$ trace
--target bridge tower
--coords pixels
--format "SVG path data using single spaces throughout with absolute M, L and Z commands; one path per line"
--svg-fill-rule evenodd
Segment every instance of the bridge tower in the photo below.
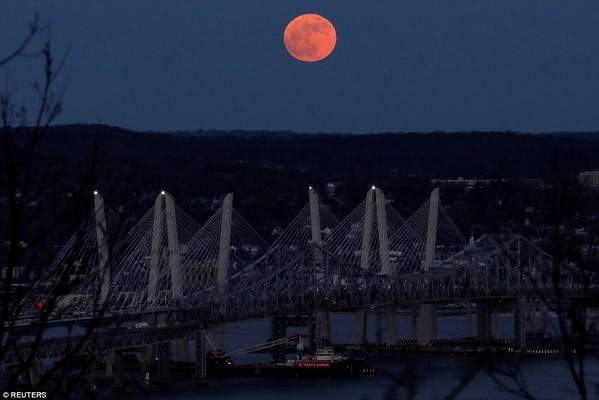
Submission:
M 363 225 L 360 256 L 360 268 L 367 271 L 369 267 L 370 252 L 372 237 L 374 208 L 374 200 L 376 188 L 372 187 L 367 193 L 365 203 L 365 207 Z M 368 315 L 365 309 L 361 309 L 356 312 L 354 318 L 354 344 L 358 345 L 362 345 L 365 343 L 367 336 L 367 323 Z
M 423 267 L 423 271 L 425 274 L 430 272 L 436 255 L 436 247 L 439 205 L 439 188 L 437 187 L 431 193 L 429 204 L 427 231 L 425 250 L 425 257 Z M 418 345 L 422 346 L 427 345 L 437 336 L 436 319 L 436 309 L 434 304 L 420 304 L 416 319 L 416 338 Z
M 177 219 L 174 199 L 169 193 L 162 191 L 157 197 L 154 204 L 150 261 L 147 302 L 151 305 L 158 301 L 160 268 L 164 258 L 167 258 L 170 277 L 170 295 L 175 304 L 180 300 L 183 292 L 181 269 L 179 255 L 179 237 L 177 229 Z M 154 346 L 153 353 L 158 355 L 160 366 L 159 370 L 165 373 L 160 378 L 166 379 L 166 373 L 170 360 L 169 343 L 161 343 Z M 172 343 L 173 351 L 177 356 L 177 358 L 186 360 L 189 356 L 188 351 L 188 344 L 186 340 L 179 340 Z M 151 322 L 163 327 L 167 322 L 166 315 L 155 315 Z M 166 255 L 164 252 L 163 239 L 164 225 L 166 225 Z M 149 349 L 144 349 L 146 353 L 153 352 Z
M 376 222 L 376 233 L 378 241 L 378 257 L 380 261 L 382 275 L 391 275 L 392 271 L 389 252 L 389 241 L 385 197 L 382 190 L 373 186 L 366 195 L 360 256 L 360 268 L 367 271 L 370 267 L 371 251 L 373 237 L 375 233 L 373 224 Z M 383 312 L 384 323 L 383 332 L 383 338 L 385 343 L 391 345 L 397 343 L 397 333 L 394 307 L 391 305 L 387 305 L 384 310 L 377 310 L 377 312 Z M 365 309 L 356 311 L 354 321 L 354 344 L 361 345 L 366 341 L 367 323 L 367 313 Z
M 320 209 L 319 198 L 317 192 L 311 187 L 309 187 L 309 197 L 310 215 L 311 237 L 311 242 L 318 246 L 322 246 L 322 235 L 320 217 Z M 314 256 L 316 263 L 320 264 L 322 261 L 322 252 L 318 249 L 314 249 Z
M 109 250 L 107 238 L 107 226 L 105 216 L 104 202 L 103 199 L 97 191 L 94 191 L 94 201 L 96 233 L 97 249 L 97 278 L 96 287 L 98 291 L 98 304 L 104 305 L 108 298 L 110 287 L 111 278 L 109 264 Z
M 232 224 L 233 200 L 233 193 L 228 193 L 223 200 L 222 209 L 219 248 L 217 266 L 217 288 L 219 295 L 224 296 L 228 290 L 228 285 L 230 261 L 231 238 Z M 224 350 L 224 341 L 225 323 L 219 323 L 214 326 L 210 335 L 215 347 L 219 350 Z
M 381 273 L 384 275 L 391 275 L 391 265 L 389 253 L 389 247 L 388 230 L 385 203 L 385 197 L 383 191 L 378 188 L 375 189 L 376 199 L 376 210 L 378 235 L 379 249 L 379 256 L 381 264 Z
M 374 215 L 374 197 L 376 188 L 372 186 L 372 189 L 367 193 L 366 200 L 362 236 L 360 259 L 360 268 L 367 271 L 369 267 L 370 251 L 372 238 L 373 220 L 372 216 Z
M 311 236 L 311 242 L 314 246 L 313 254 L 314 264 L 315 268 L 322 268 L 323 255 L 319 247 L 322 246 L 322 234 L 320 216 L 320 207 L 318 194 L 313 187 L 309 187 L 308 191 L 309 197 L 310 222 Z M 315 343 L 319 348 L 331 342 L 330 319 L 329 312 L 325 309 L 316 310 L 315 319 L 315 331 L 313 337 Z M 322 273 L 317 273 L 317 279 L 320 283 L 322 279 Z
M 389 250 L 389 244 L 385 197 L 382 189 L 376 188 L 375 193 L 378 241 L 379 247 L 379 257 L 381 265 L 381 274 L 387 276 L 392 274 Z M 397 344 L 397 330 L 396 325 L 395 310 L 393 305 L 387 305 L 385 308 L 384 321 L 383 338 L 386 345 L 393 345 Z
M 149 274 L 148 303 L 152 304 L 157 301 L 158 291 L 158 278 L 160 269 L 160 265 L 163 257 L 162 234 L 163 224 L 166 223 L 167 239 L 167 256 L 171 282 L 171 297 L 176 301 L 180 299 L 183 292 L 179 256 L 179 242 L 176 219 L 174 200 L 170 194 L 163 191 L 157 197 L 154 204 L 154 209 L 152 230 L 151 257 Z

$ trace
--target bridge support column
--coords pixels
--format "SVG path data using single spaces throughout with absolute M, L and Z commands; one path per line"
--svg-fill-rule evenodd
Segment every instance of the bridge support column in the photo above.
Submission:
M 148 387 L 150 383 L 150 369 L 152 361 L 152 346 L 145 346 L 141 352 L 137 356 L 140 365 L 139 378 L 139 382 L 143 387 Z
M 586 312 L 586 323 L 585 328 L 589 333 L 593 333 L 597 331 L 599 320 L 598 321 L 596 310 L 587 307 Z
M 384 343 L 384 326 L 383 328 L 384 320 L 384 316 L 383 311 L 380 307 L 376 307 L 375 312 L 375 331 L 376 343 L 379 345 Z
M 526 305 L 527 307 L 525 316 L 526 320 L 526 333 L 532 333 L 532 334 L 536 333 L 537 329 L 536 306 L 536 302 L 532 299 L 528 299 Z
M 224 351 L 224 341 L 225 327 L 225 323 L 217 323 L 211 328 L 209 333 L 210 339 L 217 351 Z
M 384 343 L 387 345 L 395 345 L 398 343 L 396 321 L 395 314 L 395 310 L 393 306 L 388 306 L 385 308 L 384 333 Z
M 540 310 L 541 315 L 541 319 L 542 329 L 543 335 L 547 336 L 549 333 L 549 325 L 550 327 L 549 320 L 549 310 L 547 304 L 544 302 L 542 302 L 540 308 L 541 306 L 541 312 Z
M 157 380 L 160 382 L 166 382 L 170 381 L 170 375 L 169 371 L 170 357 L 169 351 L 170 349 L 169 342 L 164 342 L 156 345 L 156 355 L 158 363 L 157 368 Z
M 314 319 L 312 339 L 316 349 L 320 349 L 329 345 L 331 341 L 330 323 L 329 314 L 327 310 L 321 309 L 315 312 Z
M 85 384 L 86 386 L 85 390 L 90 394 L 95 394 L 98 390 L 98 381 L 97 383 L 98 377 L 97 370 L 98 364 L 96 358 L 92 355 L 89 360 L 90 366 L 88 371 L 86 375 L 86 380 Z
M 500 335 L 499 312 L 493 312 L 491 315 L 491 338 L 495 339 L 499 339 Z
M 466 307 L 465 324 L 466 322 L 467 329 L 467 333 L 468 337 L 475 337 L 476 333 L 476 317 L 472 312 L 472 306 L 469 302 Z
M 437 327 L 436 323 L 437 315 L 437 311 L 434 304 L 421 304 L 416 317 L 416 341 L 419 346 L 425 346 L 431 343 L 437 336 Z
M 171 348 L 173 356 L 173 361 L 182 362 L 187 362 L 191 361 L 189 349 L 189 340 L 184 339 L 173 340 Z
M 287 317 L 273 317 L 271 320 L 271 340 L 275 340 L 285 338 L 287 334 Z M 279 363 L 286 361 L 287 345 L 283 345 L 272 348 L 271 354 L 273 361 Z
M 123 386 L 122 377 L 123 373 L 122 358 L 121 354 L 117 351 L 112 350 L 108 355 L 106 361 L 106 377 L 112 380 L 112 387 L 118 388 Z
M 492 327 L 493 323 L 492 310 L 490 304 L 485 302 L 477 303 L 477 333 L 478 339 L 480 344 L 487 344 L 491 341 L 492 335 Z
M 514 305 L 513 316 L 513 341 L 514 347 L 518 348 L 522 350 L 526 350 L 527 344 L 527 317 L 526 319 L 527 311 L 527 302 L 525 297 L 520 297 Z
M 367 337 L 367 319 L 368 315 L 366 309 L 361 309 L 356 311 L 354 315 L 354 345 L 361 346 L 365 344 Z
M 548 328 L 548 314 L 547 305 L 542 301 L 533 301 L 531 303 L 529 316 L 529 332 L 542 335 L 546 335 Z
M 157 363 L 157 373 L 156 380 L 160 382 L 166 382 L 170 381 L 169 367 L 171 359 L 170 349 L 171 345 L 170 342 L 166 341 L 153 345 L 153 353 Z M 157 327 L 165 327 L 170 324 L 168 316 L 166 313 L 159 313 L 154 315 L 154 320 Z
M 417 327 L 418 321 L 418 317 L 419 307 L 417 306 L 412 306 L 410 309 L 410 315 L 411 333 L 411 337 L 416 340 L 418 335 L 418 331 Z
M 41 365 L 40 361 L 33 361 L 30 367 L 29 368 L 29 382 L 32 387 L 38 385 L 40 381 L 41 375 Z
M 205 383 L 207 378 L 207 370 L 206 347 L 206 336 L 204 330 L 200 330 L 195 332 L 195 355 L 196 355 L 194 375 L 194 382 L 199 383 Z

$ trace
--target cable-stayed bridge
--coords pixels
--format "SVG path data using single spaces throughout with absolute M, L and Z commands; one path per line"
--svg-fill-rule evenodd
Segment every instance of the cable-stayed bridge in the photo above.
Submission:
M 315 344 L 330 342 L 329 312 L 355 311 L 355 343 L 365 343 L 367 309 L 375 308 L 383 315 L 385 343 L 397 343 L 395 312 L 398 307 L 412 309 L 414 334 L 419 345 L 425 346 L 436 338 L 437 305 L 468 302 L 476 305 L 479 339 L 488 341 L 493 335 L 493 314 L 507 309 L 514 314 L 514 345 L 526 347 L 526 320 L 539 304 L 547 304 L 556 291 L 573 305 L 598 284 L 596 275 L 587 273 L 570 264 L 557 266 L 551 256 L 523 236 L 486 234 L 475 240 L 464 238 L 442 205 L 438 188 L 433 190 L 428 200 L 411 216 L 403 218 L 386 199 L 381 188 L 372 187 L 362 202 L 342 220 L 338 220 L 322 202 L 314 189 L 309 187 L 307 204 L 272 244 L 268 244 L 234 208 L 233 194 L 227 194 L 219 207 L 202 226 L 176 204 L 175 199 L 167 192 L 158 193 L 153 207 L 122 237 L 113 237 L 118 217 L 105 204 L 99 193 L 94 193 L 94 210 L 15 309 L 15 316 L 23 325 L 34 324 L 44 313 L 50 325 L 94 323 L 95 330 L 77 351 L 81 353 L 110 354 L 114 358 L 120 349 L 157 345 L 164 356 L 170 341 L 181 349 L 189 349 L 188 340 L 193 339 L 198 349 L 198 363 L 205 358 L 205 332 L 209 331 L 213 346 L 222 350 L 225 322 L 257 318 L 272 318 L 272 338 L 283 337 L 287 325 L 310 324 Z M 72 346 L 72 338 L 42 340 L 34 355 L 35 360 L 64 356 Z M 19 363 L 31 354 L 31 345 L 25 342 L 5 357 L 4 364 Z M 118 325 L 129 321 L 143 321 L 131 329 Z

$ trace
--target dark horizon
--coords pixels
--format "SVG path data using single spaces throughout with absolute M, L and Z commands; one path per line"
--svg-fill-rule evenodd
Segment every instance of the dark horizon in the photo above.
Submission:
M 341 132 L 321 131 L 315 132 L 299 131 L 288 129 L 245 129 L 241 128 L 223 129 L 202 128 L 185 130 L 181 130 L 167 129 L 163 130 L 143 129 L 134 129 L 116 125 L 100 123 L 72 122 L 70 123 L 60 123 L 52 126 L 51 129 L 69 128 L 76 127 L 102 127 L 136 133 L 149 133 L 170 135 L 187 134 L 194 134 L 211 133 L 227 135 L 232 133 L 251 134 L 264 134 L 269 135 L 273 134 L 308 135 L 322 135 L 343 136 L 347 135 L 358 136 L 381 135 L 402 135 L 453 134 L 505 134 L 541 136 L 544 135 L 566 135 L 579 136 L 598 135 L 596 139 L 599 139 L 599 129 L 595 130 L 581 131 L 545 131 L 539 132 L 508 130 L 455 130 L 451 131 L 445 130 L 419 131 L 387 131 Z

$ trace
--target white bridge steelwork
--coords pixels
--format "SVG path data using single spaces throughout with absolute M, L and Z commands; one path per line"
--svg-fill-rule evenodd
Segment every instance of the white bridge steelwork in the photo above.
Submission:
M 96 192 L 94 211 L 19 305 L 17 317 L 25 321 L 37 319 L 41 309 L 50 313 L 52 323 L 80 320 L 120 321 L 146 319 L 150 325 L 138 329 L 104 328 L 92 335 L 79 352 L 94 353 L 193 337 L 199 329 L 214 329 L 217 341 L 226 321 L 293 315 L 316 315 L 321 337 L 329 338 L 328 311 L 356 310 L 357 342 L 364 341 L 364 309 L 374 306 L 386 310 L 388 322 L 396 307 L 416 307 L 417 343 L 425 345 L 435 337 L 435 305 L 468 301 L 479 304 L 509 303 L 520 309 L 525 302 L 552 294 L 557 279 L 562 296 L 572 299 L 581 298 L 589 287 L 597 288 L 597 277 L 569 265 L 555 265 L 551 256 L 520 235 L 505 236 L 486 234 L 476 240 L 466 241 L 441 205 L 438 188 L 433 190 L 429 200 L 406 220 L 386 201 L 382 190 L 372 187 L 363 202 L 340 222 L 320 200 L 315 190 L 309 188 L 309 201 L 270 247 L 233 207 L 233 194 L 226 195 L 221 206 L 202 227 L 177 206 L 172 196 L 164 191 L 159 194 L 154 205 L 125 236 L 109 247 L 111 230 L 117 215 L 104 207 L 102 197 Z M 70 345 L 65 339 L 43 342 L 35 358 L 55 357 L 66 352 Z M 4 363 L 15 363 L 30 351 L 27 342 L 6 357 Z M 391 343 L 396 339 L 394 323 L 386 323 L 385 340 Z

